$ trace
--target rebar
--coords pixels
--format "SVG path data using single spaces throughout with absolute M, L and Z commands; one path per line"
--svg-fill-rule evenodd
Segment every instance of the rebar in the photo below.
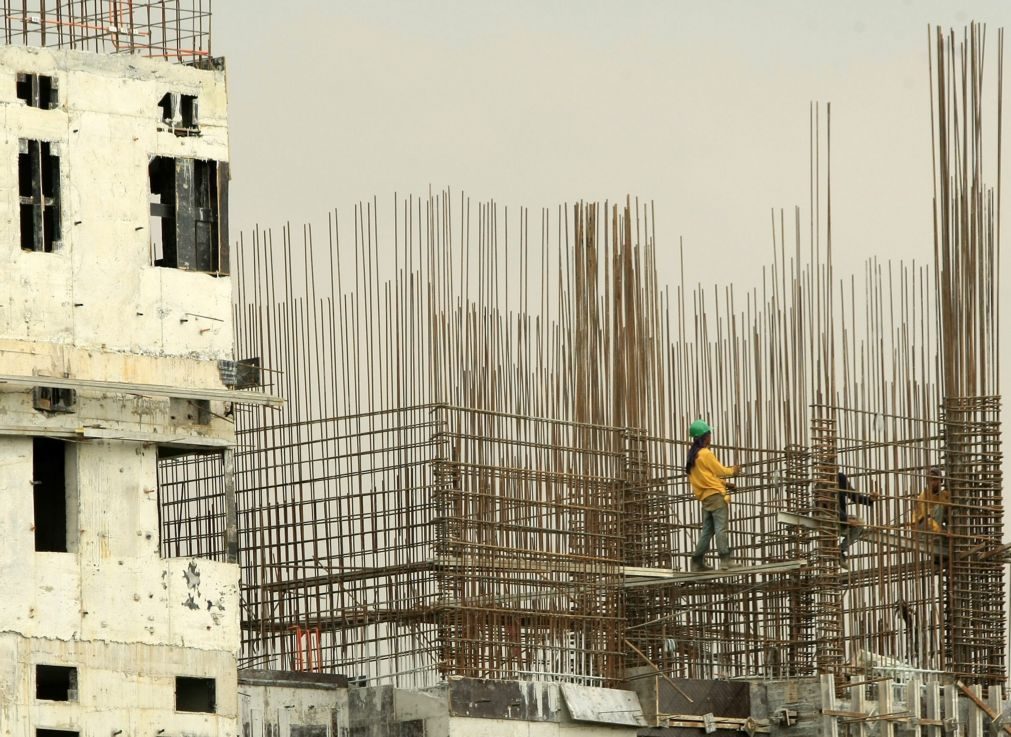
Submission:
M 309 661 L 297 633 L 314 633 L 313 667 L 407 687 L 428 686 L 452 675 L 486 678 L 541 678 L 613 686 L 640 672 L 675 678 L 793 677 L 821 673 L 872 677 L 879 672 L 946 673 L 983 685 L 1005 677 L 1002 516 L 995 268 L 998 262 L 999 202 L 982 184 L 994 146 L 983 139 L 982 29 L 973 25 L 959 50 L 952 36 L 935 35 L 935 263 L 869 259 L 862 273 L 837 278 L 833 265 L 829 107 L 811 105 L 811 212 L 772 211 L 772 257 L 755 288 L 685 286 L 685 271 L 660 279 L 653 203 L 580 203 L 534 214 L 445 192 L 395 199 L 387 212 L 375 200 L 357 205 L 350 224 L 333 215 L 322 248 L 311 230 L 255 231 L 237 247 L 237 358 L 259 357 L 274 391 L 288 397 L 285 409 L 237 408 L 236 476 L 243 592 L 243 665 L 293 669 Z M 625 568 L 685 571 L 702 515 L 683 472 L 687 426 L 701 416 L 712 424 L 721 461 L 746 465 L 731 502 L 731 544 L 745 565 L 800 562 L 781 571 L 743 571 L 724 578 L 671 579 L 625 588 Z M 168 459 L 162 464 L 163 550 L 171 554 L 217 550 L 197 538 L 218 532 L 197 482 L 192 489 L 192 528 L 179 499 L 199 467 Z M 940 531 L 912 525 L 932 465 L 944 465 L 949 498 Z M 839 515 L 840 471 L 864 498 L 848 498 L 846 518 Z

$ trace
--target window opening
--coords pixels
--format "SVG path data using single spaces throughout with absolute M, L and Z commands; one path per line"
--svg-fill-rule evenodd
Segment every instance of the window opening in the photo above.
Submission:
M 261 361 L 259 357 L 252 357 L 238 361 L 226 360 L 218 360 L 219 377 L 226 386 L 233 389 L 248 389 L 262 386 L 261 367 Z
M 80 732 L 76 731 L 51 729 L 50 729 L 37 729 L 35 733 L 36 737 L 79 737 Z
M 60 199 L 60 169 L 59 156 L 53 151 L 54 143 L 21 139 L 19 146 L 18 170 L 19 188 L 21 246 L 23 250 L 33 251 L 52 252 L 59 242 L 61 225 L 59 213 Z
M 69 552 L 68 533 L 71 527 L 68 523 L 67 459 L 69 444 L 59 440 L 35 436 L 33 440 L 33 480 L 35 527 L 35 550 L 42 552 Z
M 45 75 L 26 73 L 18 73 L 16 77 L 17 97 L 26 102 L 27 106 L 43 109 L 55 109 L 58 104 L 58 90 L 55 78 Z
M 76 390 L 68 388 L 48 387 L 34 387 L 33 392 L 33 406 L 38 411 L 54 413 L 74 413 L 76 405 Z
M 199 106 L 196 96 L 170 92 L 165 94 L 159 103 L 162 113 L 162 121 L 178 136 L 199 135 Z
M 36 698 L 41 700 L 62 701 L 77 701 L 77 683 L 78 675 L 76 667 L 47 665 L 36 665 Z
M 213 678 L 176 677 L 176 711 L 185 712 L 193 712 L 214 713 L 216 708 L 215 701 L 215 682 Z
M 227 163 L 183 158 L 154 157 L 149 164 L 151 236 L 152 262 L 157 266 L 221 274 L 228 274 L 227 203 L 227 188 L 228 170 Z

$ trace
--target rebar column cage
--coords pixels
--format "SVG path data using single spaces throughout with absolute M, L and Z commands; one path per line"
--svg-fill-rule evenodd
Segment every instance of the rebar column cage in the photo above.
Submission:
M 434 405 L 395 410 L 288 428 L 302 436 L 300 445 L 288 444 L 300 467 L 264 468 L 261 453 L 240 456 L 244 572 L 247 578 L 243 625 L 247 664 L 295 670 L 299 668 L 301 648 L 293 633 L 313 632 L 318 639 L 317 669 L 350 673 L 367 681 L 424 687 L 452 675 L 490 678 L 563 677 L 595 685 L 614 685 L 622 676 L 620 581 L 622 479 L 625 465 L 621 433 L 609 429 L 507 416 L 496 413 Z
M 187 64 L 199 64 L 211 59 L 212 0 L 49 0 L 2 0 L 3 40 L 4 44 L 81 50 L 102 53 L 133 54 Z
M 840 546 L 839 491 L 837 476 L 839 469 L 837 450 L 837 426 L 835 411 L 816 406 L 812 422 L 812 506 L 810 512 L 814 530 L 811 560 L 817 579 L 814 595 L 814 618 L 818 672 L 839 674 L 843 658 L 842 628 L 843 624 Z
M 1005 603 L 1005 564 L 1001 557 L 1004 520 L 1000 440 L 1000 397 L 946 398 L 944 406 L 944 427 L 946 451 L 946 476 L 951 506 L 948 512 L 950 536 L 945 537 L 946 548 L 937 552 L 947 566 L 952 670 L 960 679 L 979 678 L 989 683 L 1002 683 L 1006 677 L 1005 656 L 1001 643 L 1006 624 Z

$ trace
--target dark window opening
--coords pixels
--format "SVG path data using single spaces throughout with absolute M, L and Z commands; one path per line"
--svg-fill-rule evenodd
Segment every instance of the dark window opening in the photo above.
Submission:
M 214 713 L 216 708 L 215 699 L 215 679 L 188 677 L 176 677 L 176 711 Z
M 37 436 L 33 441 L 33 475 L 35 530 L 35 550 L 43 552 L 68 552 L 66 468 L 67 443 L 61 441 Z
M 35 733 L 36 737 L 79 737 L 80 732 L 76 731 L 51 729 L 36 729 Z
M 36 665 L 36 698 L 41 700 L 62 701 L 77 701 L 77 668 L 65 666 Z
M 34 387 L 33 392 L 33 406 L 37 411 L 56 413 L 74 413 L 76 404 L 76 390 L 68 388 L 46 387 Z
M 52 252 L 60 241 L 60 158 L 52 151 L 53 145 L 47 142 L 27 140 L 20 140 L 18 168 L 21 246 L 23 250 Z
M 55 109 L 58 104 L 58 89 L 55 78 L 46 75 L 19 73 L 16 78 L 17 98 L 25 101 L 28 106 L 43 109 Z
M 223 384 L 234 389 L 248 389 L 262 386 L 261 367 L 261 361 L 258 356 L 238 361 L 222 360 L 218 361 L 219 375 Z
M 228 165 L 223 162 L 163 157 L 154 157 L 149 165 L 152 262 L 157 266 L 219 274 L 228 274 L 227 193 Z
M 159 103 L 162 113 L 162 119 L 165 125 L 169 126 L 177 136 L 197 135 L 199 131 L 199 108 L 196 96 L 170 92 L 165 94 Z

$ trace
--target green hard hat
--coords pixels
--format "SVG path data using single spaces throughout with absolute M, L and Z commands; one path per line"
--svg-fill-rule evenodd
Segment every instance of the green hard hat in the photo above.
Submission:
M 697 438 L 711 432 L 712 428 L 703 420 L 700 419 L 695 421 L 690 425 L 689 431 L 691 438 Z

